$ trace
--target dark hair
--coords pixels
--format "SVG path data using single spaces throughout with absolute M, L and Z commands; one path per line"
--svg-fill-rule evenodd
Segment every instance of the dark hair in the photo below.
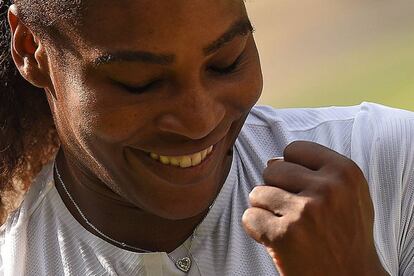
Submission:
M 0 205 L 0 224 L 3 223 L 8 213 L 19 204 L 19 199 L 27 189 L 34 178 L 44 165 L 51 160 L 56 152 L 59 143 L 49 106 L 44 91 L 33 86 L 23 78 L 15 67 L 11 54 L 11 36 L 7 18 L 7 11 L 13 0 L 0 0 L 0 194 L 1 198 Z M 16 3 L 24 6 L 30 11 L 35 2 L 51 2 L 46 0 L 40 1 L 17 0 Z M 34 22 L 41 15 L 32 11 L 33 16 L 29 18 L 29 13 L 22 11 L 27 22 Z

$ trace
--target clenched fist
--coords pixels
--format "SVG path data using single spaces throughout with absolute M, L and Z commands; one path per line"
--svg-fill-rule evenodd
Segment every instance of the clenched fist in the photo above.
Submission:
M 292 143 L 285 149 L 284 160 L 269 162 L 263 174 L 265 184 L 255 187 L 250 194 L 251 207 L 246 210 L 242 219 L 245 230 L 254 239 L 266 247 L 280 273 L 287 276 L 322 275 L 387 275 L 380 262 L 375 249 L 373 237 L 373 227 L 374 213 L 367 182 L 358 166 L 352 161 L 340 154 L 313 142 L 298 141 Z

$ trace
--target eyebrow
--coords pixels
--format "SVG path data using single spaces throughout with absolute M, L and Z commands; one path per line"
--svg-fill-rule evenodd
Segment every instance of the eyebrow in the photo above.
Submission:
M 222 35 L 219 38 L 209 45 L 203 48 L 203 51 L 206 56 L 210 55 L 218 50 L 238 36 L 244 36 L 255 31 L 249 19 L 247 17 L 239 20 L 232 24 L 230 28 Z
M 164 65 L 168 65 L 173 63 L 176 58 L 174 54 L 161 54 L 144 51 L 119 51 L 112 53 L 107 53 L 100 56 L 93 61 L 93 64 L 96 66 L 117 62 L 139 62 L 153 64 Z M 243 17 L 232 24 L 227 31 L 223 34 L 217 39 L 205 47 L 203 49 L 203 54 L 206 56 L 210 55 L 217 51 L 236 37 L 239 36 L 244 36 L 255 31 L 250 21 L 247 17 Z

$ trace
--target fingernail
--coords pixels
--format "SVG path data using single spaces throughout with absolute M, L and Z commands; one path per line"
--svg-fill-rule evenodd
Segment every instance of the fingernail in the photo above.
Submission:
M 273 158 L 272 158 L 267 161 L 267 165 L 269 166 L 272 162 L 279 161 L 284 161 L 284 157 L 275 157 Z

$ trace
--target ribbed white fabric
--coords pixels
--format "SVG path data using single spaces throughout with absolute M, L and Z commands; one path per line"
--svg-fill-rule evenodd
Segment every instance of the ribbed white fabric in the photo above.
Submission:
M 253 108 L 235 144 L 231 170 L 213 208 L 198 228 L 191 251 L 194 262 L 189 275 L 278 275 L 265 249 L 247 236 L 241 227 L 241 217 L 248 204 L 248 194 L 255 185 L 263 183 L 262 173 L 268 159 L 282 155 L 283 150 L 291 141 L 298 140 L 314 141 L 329 147 L 354 160 L 362 169 L 369 183 L 375 211 L 374 236 L 378 253 L 385 268 L 391 275 L 414 275 L 414 113 L 363 102 L 360 106 L 311 109 L 291 109 L 279 110 L 263 106 L 257 106 Z M 172 262 L 164 252 L 143 254 L 126 251 L 110 244 L 88 232 L 70 214 L 58 194 L 53 181 L 51 163 L 44 168 L 31 187 L 21 207 L 11 215 L 6 224 L 2 226 L 0 234 L 0 275 L 186 275 L 176 269 Z M 173 252 L 172 256 L 177 259 L 186 253 L 189 240 Z

